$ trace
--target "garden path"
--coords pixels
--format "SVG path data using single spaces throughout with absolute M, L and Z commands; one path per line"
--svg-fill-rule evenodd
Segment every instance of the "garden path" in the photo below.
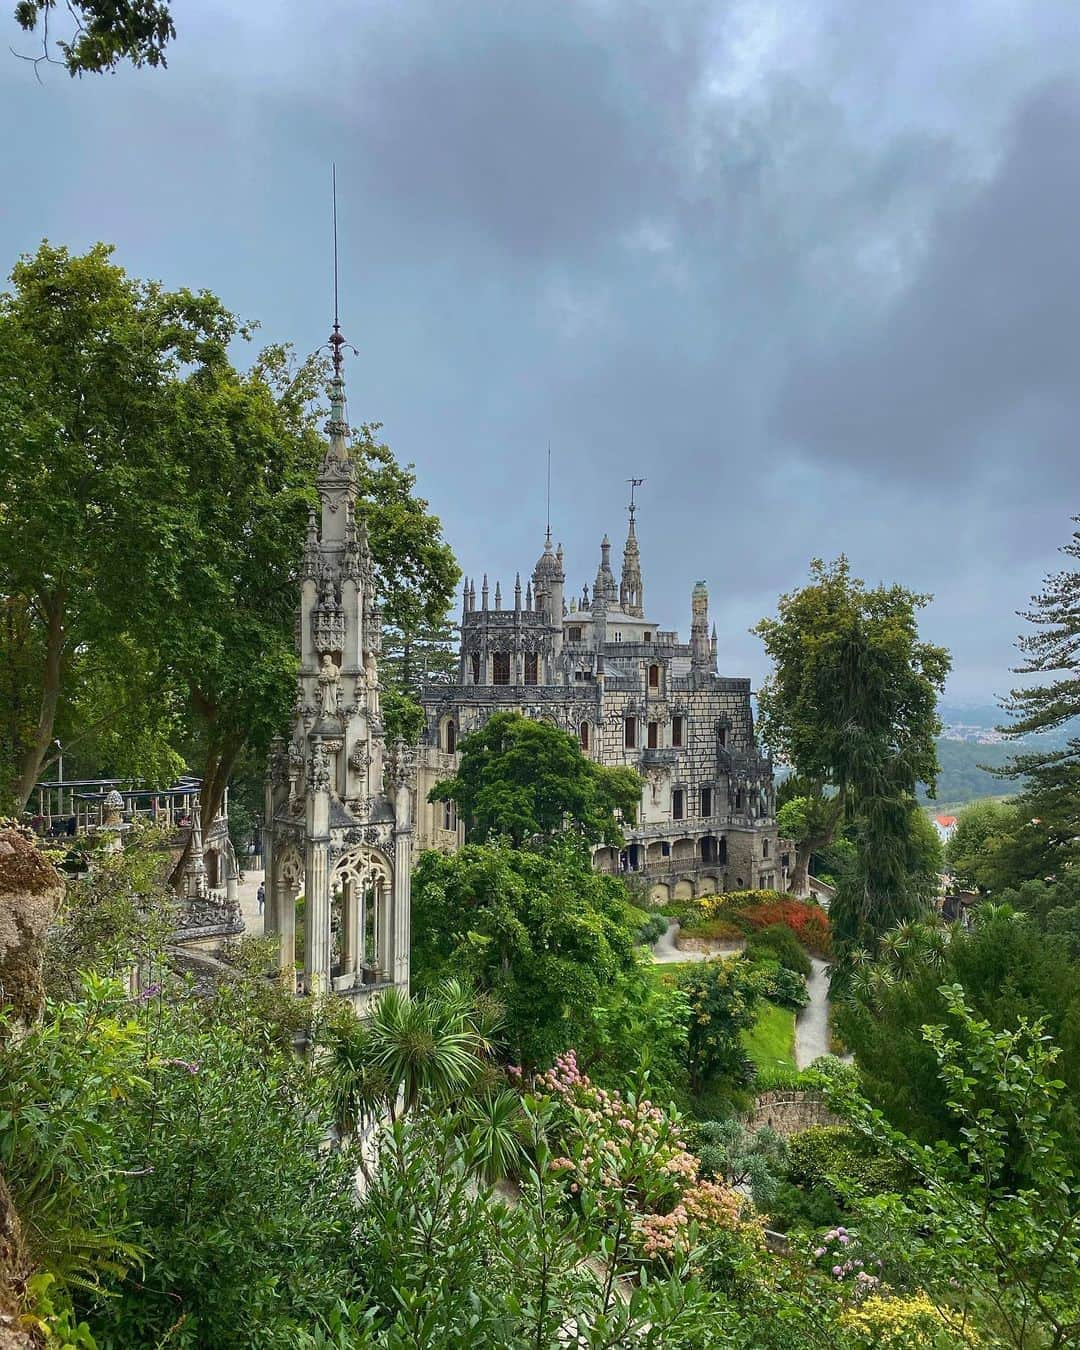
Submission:
M 743 943 L 719 942 L 710 945 L 710 951 L 682 950 L 676 946 L 676 938 L 680 928 L 679 920 L 671 919 L 666 932 L 652 945 L 653 962 L 662 964 L 696 962 L 718 955 L 733 955 L 742 949 Z
M 816 957 L 811 957 L 812 971 L 807 983 L 810 1001 L 798 1014 L 796 1022 L 795 1055 L 797 1068 L 803 1070 L 821 1056 L 830 1054 L 830 1043 L 828 997 L 828 963 Z
M 797 1066 L 801 1071 L 820 1057 L 831 1053 L 830 1044 L 828 995 L 828 963 L 820 958 L 811 957 L 812 970 L 807 982 L 810 1001 L 797 1015 L 795 1031 L 795 1057 Z M 660 964 L 698 962 L 717 955 L 733 955 L 742 949 L 743 943 L 721 942 L 710 944 L 709 952 L 682 950 L 675 944 L 680 926 L 677 920 L 672 919 L 666 932 L 652 945 L 653 962 Z

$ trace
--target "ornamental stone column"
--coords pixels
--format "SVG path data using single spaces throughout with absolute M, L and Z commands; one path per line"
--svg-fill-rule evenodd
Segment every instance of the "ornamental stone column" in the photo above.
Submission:
M 305 854 L 305 983 L 309 993 L 326 992 L 330 981 L 330 905 L 329 836 L 330 762 L 322 744 L 317 741 L 312 754 L 308 785 L 307 814 L 307 838 Z

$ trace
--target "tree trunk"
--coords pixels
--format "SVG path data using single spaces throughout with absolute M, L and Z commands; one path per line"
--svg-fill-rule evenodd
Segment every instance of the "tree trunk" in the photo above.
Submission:
M 809 863 L 813 850 L 813 843 L 811 839 L 796 843 L 795 865 L 791 877 L 790 888 L 791 894 L 803 899 L 808 891 L 808 873 Z
M 40 774 L 42 765 L 52 739 L 61 685 L 61 673 L 64 644 L 64 596 L 61 590 L 47 597 L 43 603 L 46 619 L 46 648 L 42 692 L 37 727 L 25 753 L 15 792 L 17 812 L 24 811 Z
M 242 732 L 224 736 L 220 743 L 208 750 L 202 769 L 202 783 L 199 800 L 200 819 L 204 837 L 220 810 L 226 788 L 237 758 L 243 748 L 246 739 Z M 212 730 L 217 711 L 210 702 L 195 689 L 191 693 L 197 716 L 203 721 L 208 743 L 214 745 Z M 191 841 L 190 836 L 170 876 L 171 885 L 178 888 L 190 855 Z

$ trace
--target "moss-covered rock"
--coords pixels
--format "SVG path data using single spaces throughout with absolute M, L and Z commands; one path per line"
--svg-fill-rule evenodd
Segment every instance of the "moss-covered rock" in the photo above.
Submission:
M 31 838 L 16 827 L 0 828 L 0 1005 L 11 1015 L 14 1034 L 20 1035 L 40 1016 L 44 1001 L 42 962 L 47 931 L 63 895 L 64 885 L 57 871 L 42 855 Z

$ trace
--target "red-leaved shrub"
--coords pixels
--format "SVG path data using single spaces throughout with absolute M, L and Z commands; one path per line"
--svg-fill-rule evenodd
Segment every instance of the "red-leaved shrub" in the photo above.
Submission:
M 739 910 L 739 915 L 756 931 L 774 924 L 782 924 L 791 929 L 807 949 L 823 957 L 828 956 L 831 950 L 830 929 L 827 915 L 819 906 L 792 899 L 778 899 L 766 903 L 750 905 Z

